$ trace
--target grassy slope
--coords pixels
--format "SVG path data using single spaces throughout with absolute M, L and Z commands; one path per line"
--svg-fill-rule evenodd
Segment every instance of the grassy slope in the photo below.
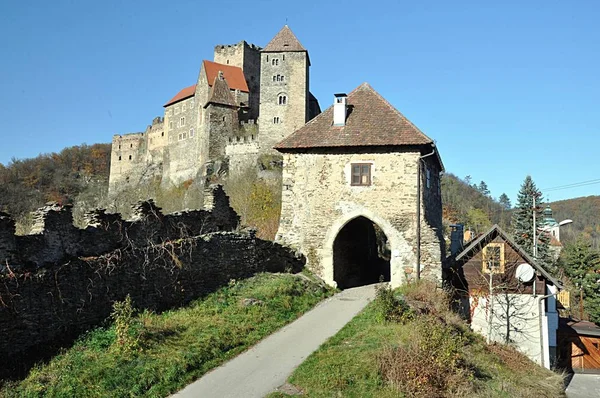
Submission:
M 307 397 L 392 397 L 405 396 L 428 397 L 434 396 L 505 397 L 562 397 L 562 376 L 541 368 L 508 346 L 500 345 L 488 346 L 480 336 L 474 334 L 452 314 L 439 312 L 440 302 L 427 309 L 425 313 L 403 322 L 382 321 L 381 306 L 376 300 L 304 362 L 290 377 L 289 382 L 302 390 Z M 288 396 L 281 393 L 272 393 L 271 398 Z
M 82 338 L 71 349 L 56 357 L 48 364 L 34 369 L 24 381 L 5 386 L 0 391 L 0 396 L 101 397 L 162 397 L 174 392 L 213 368 L 236 355 L 279 328 L 295 319 L 332 292 L 300 276 L 286 274 L 282 275 L 263 274 L 250 279 L 231 284 L 183 309 L 166 312 L 160 315 L 144 313 L 133 319 L 131 331 L 133 349 L 128 352 L 115 343 L 116 337 L 115 326 L 95 330 Z M 244 306 L 241 301 L 247 298 L 262 300 L 260 304 Z

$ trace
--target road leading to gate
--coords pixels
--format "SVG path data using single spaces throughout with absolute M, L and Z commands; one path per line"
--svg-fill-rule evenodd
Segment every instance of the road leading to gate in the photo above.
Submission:
M 367 305 L 375 296 L 375 284 L 345 290 L 324 301 L 295 321 L 266 338 L 250 349 L 230 361 L 208 373 L 173 396 L 177 398 L 185 397 L 254 398 L 261 398 L 283 384 L 296 367 L 330 337 L 334 335 Z

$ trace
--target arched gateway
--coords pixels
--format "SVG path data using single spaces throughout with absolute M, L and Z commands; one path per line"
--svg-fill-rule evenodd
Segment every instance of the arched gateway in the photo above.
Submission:
M 441 277 L 441 260 L 443 251 L 441 194 L 439 174 L 444 169 L 433 142 L 367 84 L 363 84 L 348 95 L 336 94 L 333 106 L 325 111 L 278 144 L 275 148 L 283 154 L 282 209 L 277 240 L 300 251 L 307 257 L 307 266 L 329 284 L 346 288 L 379 281 L 381 277 L 395 287 L 416 275 L 417 252 L 420 256 L 421 276 L 439 281 Z

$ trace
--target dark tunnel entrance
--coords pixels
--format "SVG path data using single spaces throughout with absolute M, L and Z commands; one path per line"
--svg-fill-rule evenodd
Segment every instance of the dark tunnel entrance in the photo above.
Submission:
M 390 281 L 390 252 L 387 238 L 381 229 L 369 219 L 361 216 L 350 221 L 339 232 L 334 242 L 333 249 L 334 277 L 338 287 L 342 289 L 376 283 L 383 279 L 383 281 Z

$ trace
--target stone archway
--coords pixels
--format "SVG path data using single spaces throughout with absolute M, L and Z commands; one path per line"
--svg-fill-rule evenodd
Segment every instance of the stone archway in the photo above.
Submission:
M 348 222 L 339 232 L 334 241 L 333 248 L 333 258 L 334 280 L 339 288 L 347 288 L 376 283 L 382 281 L 390 282 L 390 251 L 386 235 L 377 225 L 367 218 L 360 216 Z
M 337 286 L 334 275 L 334 246 L 336 239 L 343 228 L 353 220 L 362 217 L 367 219 L 379 228 L 381 232 L 387 237 L 390 257 L 389 262 L 390 275 L 389 279 L 391 286 L 396 287 L 404 283 L 406 277 L 405 272 L 405 267 L 412 268 L 416 263 L 416 258 L 412 248 L 401 233 L 395 228 L 391 224 L 387 219 L 381 217 L 376 213 L 359 204 L 347 204 L 344 207 L 344 214 L 333 221 L 325 236 L 322 248 L 320 252 L 320 264 L 322 267 L 322 276 L 325 282 L 333 286 Z

